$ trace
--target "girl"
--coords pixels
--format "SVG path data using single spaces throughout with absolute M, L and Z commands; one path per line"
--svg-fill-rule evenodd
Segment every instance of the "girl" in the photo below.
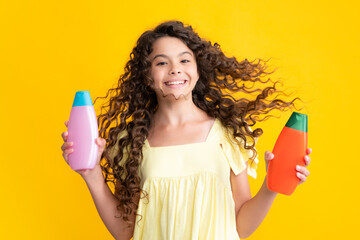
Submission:
M 162 239 L 166 240 L 179 239 L 228 239 L 233 240 L 250 236 L 261 223 L 269 210 L 277 194 L 267 189 L 266 176 L 259 192 L 253 198 L 250 192 L 247 174 L 256 178 L 257 154 L 255 145 L 263 129 L 251 129 L 259 119 L 253 116 L 267 113 L 271 110 L 291 108 L 296 98 L 289 103 L 279 99 L 267 100 L 268 96 L 277 91 L 275 86 L 255 90 L 245 84 L 250 83 L 263 83 L 260 78 L 267 75 L 265 64 L 260 60 L 256 63 L 245 60 L 241 61 L 225 56 L 218 45 L 201 39 L 191 26 L 186 26 L 180 21 L 169 21 L 161 24 L 151 31 L 144 32 L 138 40 L 116 88 L 110 89 L 107 95 L 113 92 L 105 113 L 98 116 L 100 128 L 98 140 L 99 150 L 96 168 L 89 170 L 77 171 L 86 182 L 100 216 L 106 226 L 115 239 Z M 67 132 L 64 132 L 62 149 L 65 162 L 73 150 L 71 142 L 67 142 Z M 296 170 L 300 183 L 304 182 L 309 174 L 307 168 L 298 166 Z M 244 94 L 260 91 L 255 100 L 248 100 Z M 269 161 L 275 156 L 269 151 L 265 151 L 266 170 Z M 310 148 L 304 158 L 306 167 L 310 162 Z M 242 98 L 237 99 L 225 93 L 241 93 Z M 115 189 L 111 191 L 107 183 L 112 183 Z

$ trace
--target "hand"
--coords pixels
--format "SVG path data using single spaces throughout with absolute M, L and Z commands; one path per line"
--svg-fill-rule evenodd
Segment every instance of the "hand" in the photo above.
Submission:
M 83 178 L 88 176 L 89 175 L 97 169 L 101 169 L 100 164 L 101 155 L 105 148 L 106 140 L 101 138 L 97 138 L 96 141 L 97 146 L 98 144 L 98 152 L 96 164 L 94 169 L 76 170 L 76 172 L 80 174 Z M 72 153 L 75 150 L 72 148 L 73 142 L 67 142 L 68 137 L 68 133 L 67 131 L 62 133 L 62 137 L 64 141 L 64 143 L 61 147 L 61 149 L 63 152 L 63 154 L 62 155 L 68 165 L 69 165 L 68 159 L 68 155 Z M 68 125 L 68 121 L 65 121 L 66 128 Z
M 307 149 L 307 154 L 304 156 L 305 166 L 303 166 L 297 165 L 296 168 L 297 173 L 296 174 L 300 181 L 298 184 L 298 185 L 306 181 L 308 176 L 310 175 L 310 173 L 308 169 L 306 168 L 310 163 L 311 159 L 308 155 L 312 152 L 312 149 L 310 148 Z M 265 152 L 266 171 L 267 172 L 269 161 L 273 159 L 274 158 L 274 154 L 272 152 L 268 151 Z
M 304 158 L 305 162 L 305 166 L 296 165 L 296 169 L 298 172 L 296 174 L 300 181 L 298 184 L 298 185 L 306 181 L 308 176 L 310 175 L 310 173 L 308 169 L 306 168 L 310 163 L 311 159 L 308 155 L 312 152 L 312 149 L 308 147 L 306 156 Z

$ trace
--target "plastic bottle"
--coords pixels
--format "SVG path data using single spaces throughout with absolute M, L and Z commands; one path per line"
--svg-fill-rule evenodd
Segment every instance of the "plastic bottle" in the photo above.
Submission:
M 98 127 L 97 120 L 95 112 L 90 95 L 89 91 L 78 91 L 76 93 L 72 107 L 68 124 L 68 141 L 73 143 L 72 147 L 74 151 L 68 155 L 69 164 L 72 169 L 75 170 L 94 169 L 96 163 L 98 151 L 98 146 L 96 143 L 96 138 L 98 138 Z
M 269 163 L 267 174 L 267 187 L 272 191 L 287 195 L 291 195 L 297 186 L 300 180 L 296 175 L 296 165 L 304 166 L 305 164 L 304 157 L 306 154 L 308 139 L 308 123 L 307 115 L 295 112 L 294 111 L 285 126 L 282 130 L 275 144 L 273 151 L 274 157 Z

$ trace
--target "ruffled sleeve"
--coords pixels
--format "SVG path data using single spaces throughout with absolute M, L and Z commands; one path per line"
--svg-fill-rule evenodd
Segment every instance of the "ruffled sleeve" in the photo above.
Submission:
M 235 175 L 237 175 L 241 172 L 247 168 L 247 173 L 254 178 L 258 177 L 257 176 L 256 169 L 257 169 L 257 165 L 259 161 L 257 157 L 253 161 L 249 160 L 253 155 L 253 151 L 249 149 L 245 149 L 243 144 L 244 140 L 240 138 L 237 138 L 241 144 L 240 145 L 236 142 L 231 134 L 223 127 L 223 132 L 221 142 L 221 147 L 228 162 Z M 255 137 L 255 144 L 257 143 L 258 139 Z M 246 162 L 248 162 L 248 166 L 246 166 Z

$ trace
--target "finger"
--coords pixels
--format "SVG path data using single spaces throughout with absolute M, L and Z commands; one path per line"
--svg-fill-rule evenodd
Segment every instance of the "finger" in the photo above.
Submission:
M 61 135 L 64 141 L 66 142 L 68 137 L 68 132 L 66 131 L 67 132 L 63 132 Z
M 274 154 L 272 152 L 268 151 L 266 151 L 265 154 L 265 160 L 269 161 L 270 160 L 274 158 Z
M 306 181 L 307 180 L 306 176 L 302 174 L 299 172 L 296 173 L 297 176 L 300 180 L 301 181 L 297 184 L 300 184 Z
M 73 147 L 73 142 L 66 142 L 61 146 L 61 150 L 64 151 L 66 149 L 71 147 L 72 145 Z
M 311 158 L 307 155 L 305 156 L 304 157 L 305 163 L 305 167 L 309 165 L 311 160 Z
M 101 146 L 105 145 L 106 142 L 105 139 L 98 137 L 100 138 L 96 138 L 95 140 L 98 145 Z
M 68 125 L 68 121 L 65 121 L 65 125 L 67 128 Z
M 71 149 L 67 149 L 63 152 L 63 156 L 65 160 L 67 163 L 68 164 L 69 164 L 68 159 L 69 154 L 70 154 L 75 150 Z
M 68 149 L 66 149 L 65 148 L 64 153 L 67 155 L 73 152 L 75 150 L 72 148 Z
M 297 165 L 296 168 L 296 170 L 305 176 L 308 177 L 310 174 L 309 170 L 305 167 L 304 167 Z
M 96 143 L 99 147 L 99 153 L 102 153 L 103 152 L 105 148 L 106 140 L 102 138 L 97 138 L 96 141 Z
M 311 148 L 307 148 L 307 155 L 309 155 L 312 151 L 312 149 Z
M 65 154 L 64 151 L 62 155 L 65 160 L 65 162 L 69 165 L 67 154 Z

